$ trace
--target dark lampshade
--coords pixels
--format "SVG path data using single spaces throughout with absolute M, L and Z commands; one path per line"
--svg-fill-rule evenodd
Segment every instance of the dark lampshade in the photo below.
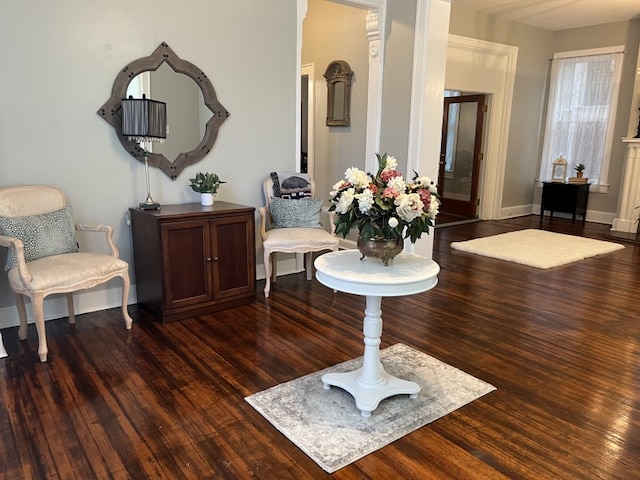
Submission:
M 160 209 L 160 204 L 154 201 L 150 192 L 149 172 L 148 157 L 150 153 L 150 142 L 164 142 L 167 135 L 167 126 L 166 103 L 149 99 L 143 95 L 141 99 L 135 99 L 131 96 L 127 99 L 121 99 L 122 127 L 122 134 L 135 142 L 143 144 L 142 150 L 144 155 L 145 171 L 147 191 L 146 201 L 139 204 L 140 209 Z
M 167 124 L 166 103 L 145 98 L 144 94 L 142 99 L 135 99 L 130 96 L 128 99 L 122 99 L 121 103 L 122 119 L 122 134 L 132 140 L 137 142 L 162 141 L 166 138 Z

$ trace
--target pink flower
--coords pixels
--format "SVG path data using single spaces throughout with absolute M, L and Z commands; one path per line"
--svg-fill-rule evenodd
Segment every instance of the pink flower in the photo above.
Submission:
M 383 182 L 387 183 L 390 179 L 395 177 L 402 176 L 402 174 L 401 173 L 394 170 L 389 170 L 381 172 L 380 176 L 383 181 Z
M 420 196 L 420 198 L 424 205 L 424 211 L 428 211 L 429 210 L 429 206 L 431 199 L 431 193 L 426 189 L 420 189 L 418 192 Z
M 398 191 L 390 187 L 386 187 L 383 193 L 383 197 L 386 198 L 394 198 L 398 197 L 399 193 Z

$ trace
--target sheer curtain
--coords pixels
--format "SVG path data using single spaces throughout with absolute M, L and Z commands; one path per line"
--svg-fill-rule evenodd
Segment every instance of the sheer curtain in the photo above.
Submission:
M 579 56 L 568 58 L 554 58 L 551 70 L 549 101 L 540 173 L 540 181 L 550 179 L 552 162 L 561 155 L 569 162 L 567 174 L 573 177 L 574 167 L 581 163 L 585 165 L 585 175 L 592 185 L 606 184 L 609 159 L 613 136 L 613 130 L 623 53 L 602 54 Z

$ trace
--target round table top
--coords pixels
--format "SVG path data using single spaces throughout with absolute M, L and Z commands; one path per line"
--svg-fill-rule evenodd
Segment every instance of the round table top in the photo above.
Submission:
M 401 253 L 389 262 L 389 266 L 384 266 L 381 260 L 367 257 L 361 260 L 361 253 L 357 250 L 342 250 L 321 255 L 315 259 L 316 277 L 319 282 L 328 287 L 343 292 L 361 295 L 384 296 L 403 296 L 422 292 L 432 289 L 437 283 L 437 276 L 440 270 L 439 266 L 435 261 L 418 255 L 407 253 Z

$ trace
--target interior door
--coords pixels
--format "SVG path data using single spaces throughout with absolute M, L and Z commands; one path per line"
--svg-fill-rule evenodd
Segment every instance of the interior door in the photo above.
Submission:
M 481 171 L 482 151 L 483 123 L 485 111 L 485 95 L 463 95 L 465 96 L 446 97 L 444 101 L 443 122 L 441 152 L 439 168 L 438 191 L 442 200 L 440 211 L 469 218 L 477 218 L 479 176 Z

